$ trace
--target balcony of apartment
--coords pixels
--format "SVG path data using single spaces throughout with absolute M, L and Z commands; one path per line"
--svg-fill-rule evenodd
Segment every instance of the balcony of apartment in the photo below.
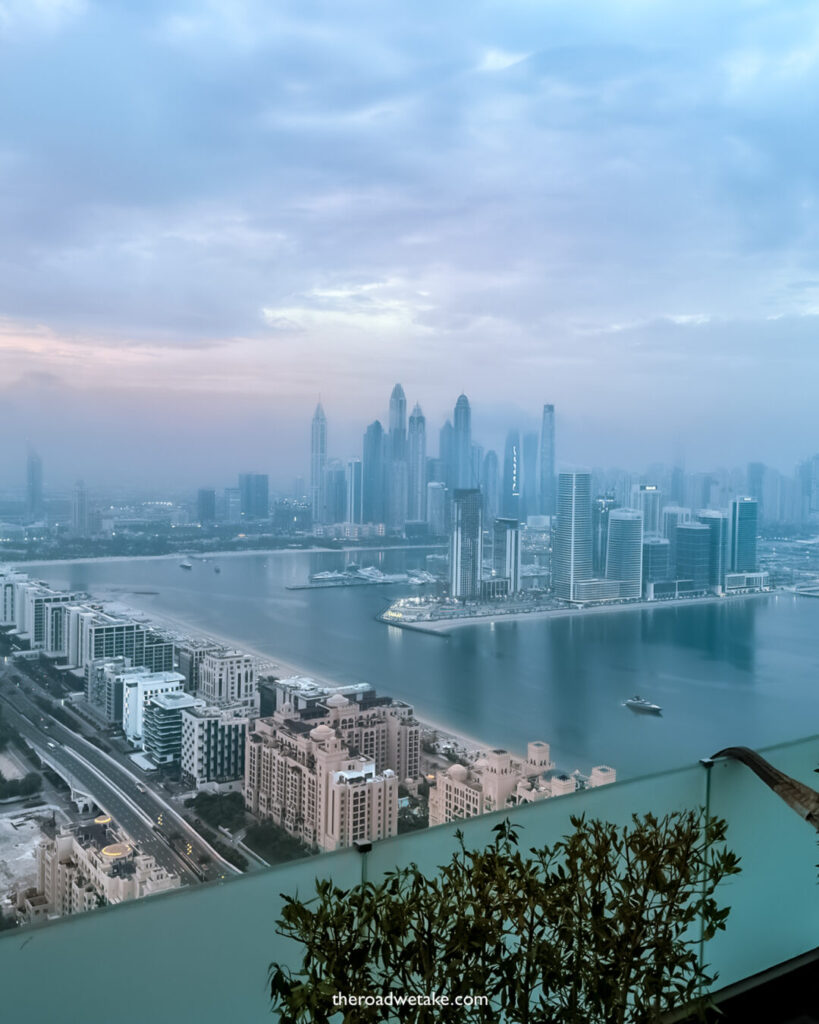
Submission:
M 728 845 L 741 859 L 741 873 L 725 879 L 718 892 L 719 903 L 731 907 L 726 929 L 705 945 L 705 959 L 719 974 L 714 996 L 725 1011 L 724 1024 L 753 1019 L 778 1024 L 808 1024 L 819 1019 L 815 982 L 819 937 L 816 832 L 740 762 L 719 759 L 710 768 L 700 763 L 374 843 L 368 852 L 346 849 L 219 883 L 164 894 L 0 936 L 0 981 L 4 1021 L 84 1021 L 101 1013 L 121 1024 L 141 1024 L 162 1006 L 162 1021 L 270 1021 L 266 971 L 271 961 L 300 966 L 301 949 L 275 933 L 284 894 L 311 897 L 316 877 L 328 877 L 345 889 L 365 879 L 377 883 L 387 871 L 413 862 L 430 875 L 456 850 L 456 829 L 462 829 L 467 847 L 481 847 L 490 840 L 493 826 L 506 817 L 522 827 L 523 847 L 549 845 L 572 830 L 570 816 L 581 814 L 627 826 L 633 814 L 703 808 L 728 821 Z M 819 759 L 819 735 L 760 751 L 769 762 L 800 782 L 814 787 Z

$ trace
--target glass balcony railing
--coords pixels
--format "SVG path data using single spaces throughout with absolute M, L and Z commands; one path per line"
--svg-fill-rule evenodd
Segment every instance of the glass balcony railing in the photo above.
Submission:
M 741 763 L 719 760 L 709 769 L 701 764 L 623 782 L 376 843 L 367 854 L 350 849 L 284 865 L 223 883 L 174 892 L 0 935 L 0 986 L 3 1021 L 84 1021 L 108 1016 L 121 1024 L 140 1021 L 269 1021 L 267 969 L 271 961 L 300 964 L 300 948 L 276 934 L 275 922 L 281 911 L 281 893 L 310 897 L 316 877 L 329 877 L 344 888 L 365 879 L 377 882 L 386 871 L 413 861 L 425 872 L 433 873 L 455 851 L 455 830 L 463 830 L 467 846 L 481 846 L 490 839 L 492 827 L 505 815 L 522 827 L 525 847 L 550 844 L 571 830 L 570 817 L 578 813 L 627 825 L 633 813 L 657 813 L 705 806 L 728 821 L 728 844 L 741 858 L 742 873 L 723 882 L 720 902 L 732 906 L 726 930 L 705 946 L 707 960 L 719 973 L 718 987 L 728 986 L 813 950 L 819 943 L 819 898 L 816 833 Z M 760 751 L 771 763 L 802 782 L 815 786 L 814 768 L 819 764 L 819 735 Z

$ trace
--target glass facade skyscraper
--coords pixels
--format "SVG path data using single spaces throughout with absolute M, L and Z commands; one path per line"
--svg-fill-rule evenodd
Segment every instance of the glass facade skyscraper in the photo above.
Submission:
M 757 572 L 757 532 L 759 503 L 752 497 L 737 497 L 731 502 L 730 513 L 730 570 L 738 572 Z
M 553 589 L 556 596 L 564 600 L 573 600 L 575 596 L 575 587 L 578 582 L 592 579 L 592 553 L 591 478 L 590 473 L 561 473 L 558 479 L 557 528 L 555 534 L 552 575 Z
M 480 489 L 456 489 L 454 496 L 452 512 L 452 528 L 450 546 L 450 595 L 461 600 L 477 600 L 480 596 L 482 561 L 482 502 Z
M 310 498 L 312 515 L 314 524 L 327 522 L 326 481 L 327 449 L 327 423 L 325 414 L 320 402 L 316 408 L 312 421 L 311 430 Z
M 555 437 L 554 404 L 545 404 L 543 410 L 540 445 L 540 477 L 539 481 L 540 503 L 540 513 L 546 515 L 553 515 L 555 511 Z
M 620 598 L 633 599 L 640 598 L 642 591 L 643 517 L 642 511 L 630 509 L 612 509 L 608 515 L 608 534 L 606 564 L 606 579 L 620 581 Z

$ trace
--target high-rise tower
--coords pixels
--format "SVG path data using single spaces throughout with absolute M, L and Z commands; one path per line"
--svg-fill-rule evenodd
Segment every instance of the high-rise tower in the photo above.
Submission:
M 30 448 L 27 457 L 26 498 L 26 513 L 28 521 L 32 522 L 41 520 L 44 516 L 44 509 L 42 475 L 42 462 L 38 454 Z
M 729 565 L 731 570 L 737 572 L 757 572 L 757 528 L 759 503 L 752 497 L 737 497 L 730 504 L 730 552 Z
M 480 489 L 462 489 L 454 492 L 452 530 L 450 544 L 450 593 L 452 597 L 464 600 L 476 600 L 480 597 L 482 560 L 482 503 Z
M 606 579 L 620 581 L 620 598 L 639 599 L 642 592 L 643 516 L 641 511 L 630 509 L 611 509 L 608 514 L 608 533 L 606 567 Z
M 407 433 L 406 422 L 406 400 L 402 385 L 396 384 L 391 394 L 389 407 L 390 427 L 388 443 L 388 456 L 385 467 L 386 501 L 386 523 L 389 530 L 396 531 L 402 530 L 407 518 L 408 498 Z
M 317 406 L 312 420 L 311 431 L 310 495 L 312 515 L 314 524 L 324 523 L 326 519 L 326 489 L 327 439 L 327 420 L 320 401 Z
M 469 402 L 465 395 L 461 394 L 456 402 L 453 419 L 454 433 L 455 488 L 460 489 L 472 489 L 474 482 L 472 472 L 471 413 Z
M 518 431 L 510 431 L 506 438 L 503 473 L 503 482 L 501 504 L 503 515 L 509 518 L 520 519 L 521 484 L 522 469 L 521 460 L 520 437 Z
M 385 492 L 384 469 L 385 457 L 385 436 L 381 422 L 377 420 L 368 426 L 364 436 L 363 449 L 362 482 L 362 514 L 363 522 L 377 524 L 385 522 L 384 496 Z
M 494 450 L 489 450 L 484 457 L 481 480 L 481 489 L 483 494 L 484 508 L 484 514 L 487 522 L 492 522 L 500 513 L 500 497 L 499 466 L 497 454 Z
M 419 404 L 416 403 L 409 418 L 408 439 L 408 510 L 407 519 L 412 520 L 427 520 L 426 505 L 426 421 Z
M 553 515 L 555 511 L 555 439 L 554 404 L 545 404 L 543 408 L 540 447 L 540 513 L 546 515 Z
M 564 600 L 574 600 L 576 583 L 592 579 L 592 527 L 591 504 L 591 476 L 587 473 L 561 473 L 558 478 L 557 527 L 555 535 L 552 576 L 554 595 Z
M 517 520 L 498 517 L 493 522 L 493 543 L 492 562 L 494 574 L 498 577 L 507 579 L 509 583 L 508 593 L 511 595 L 520 590 L 520 565 L 521 561 L 520 538 L 520 528 Z
M 89 532 L 89 515 L 87 491 L 84 481 L 76 481 L 72 497 L 72 534 L 77 537 L 87 537 Z M 215 491 L 213 496 L 215 505 Z

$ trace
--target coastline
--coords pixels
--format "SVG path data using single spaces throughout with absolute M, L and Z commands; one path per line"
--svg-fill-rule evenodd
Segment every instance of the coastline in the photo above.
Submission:
M 197 638 L 214 640 L 232 649 L 237 649 L 252 655 L 263 663 L 263 667 L 280 673 L 280 679 L 295 676 L 311 679 L 320 685 L 330 687 L 342 687 L 345 683 L 327 676 L 322 676 L 243 643 L 238 643 L 232 638 L 203 629 L 187 621 L 162 613 L 156 613 L 152 610 L 133 606 L 131 610 L 148 619 L 159 628 Z M 439 739 L 450 740 L 456 746 L 464 748 L 468 752 L 489 750 L 494 745 L 489 741 L 483 741 L 456 731 L 451 727 L 418 714 L 416 709 L 416 717 L 422 728 L 438 733 Z M 378 693 L 384 696 L 392 696 L 388 693 L 383 694 L 376 684 L 371 684 Z
M 465 627 L 570 617 L 581 618 L 598 614 L 632 613 L 636 611 L 649 611 L 668 608 L 719 603 L 723 604 L 753 598 L 769 597 L 777 594 L 781 591 L 777 588 L 764 591 L 721 596 L 716 595 L 694 598 L 679 598 L 649 602 L 639 601 L 627 604 L 602 605 L 591 608 L 551 608 L 506 614 L 493 614 L 420 620 L 416 622 L 387 620 L 378 615 L 378 620 L 388 626 L 434 634 L 446 637 L 452 630 Z
M 189 553 L 181 552 L 153 555 L 90 556 L 64 559 L 35 559 L 22 561 L 10 560 L 4 563 L 18 571 L 25 572 L 27 566 L 77 565 L 89 563 L 94 564 L 155 560 L 182 560 L 189 559 L 200 561 L 261 555 L 268 557 L 298 554 L 317 554 L 383 551 L 430 550 L 444 549 L 445 545 L 382 545 L 377 544 L 365 546 L 347 546 L 336 548 L 315 546 L 311 547 L 234 550 Z

